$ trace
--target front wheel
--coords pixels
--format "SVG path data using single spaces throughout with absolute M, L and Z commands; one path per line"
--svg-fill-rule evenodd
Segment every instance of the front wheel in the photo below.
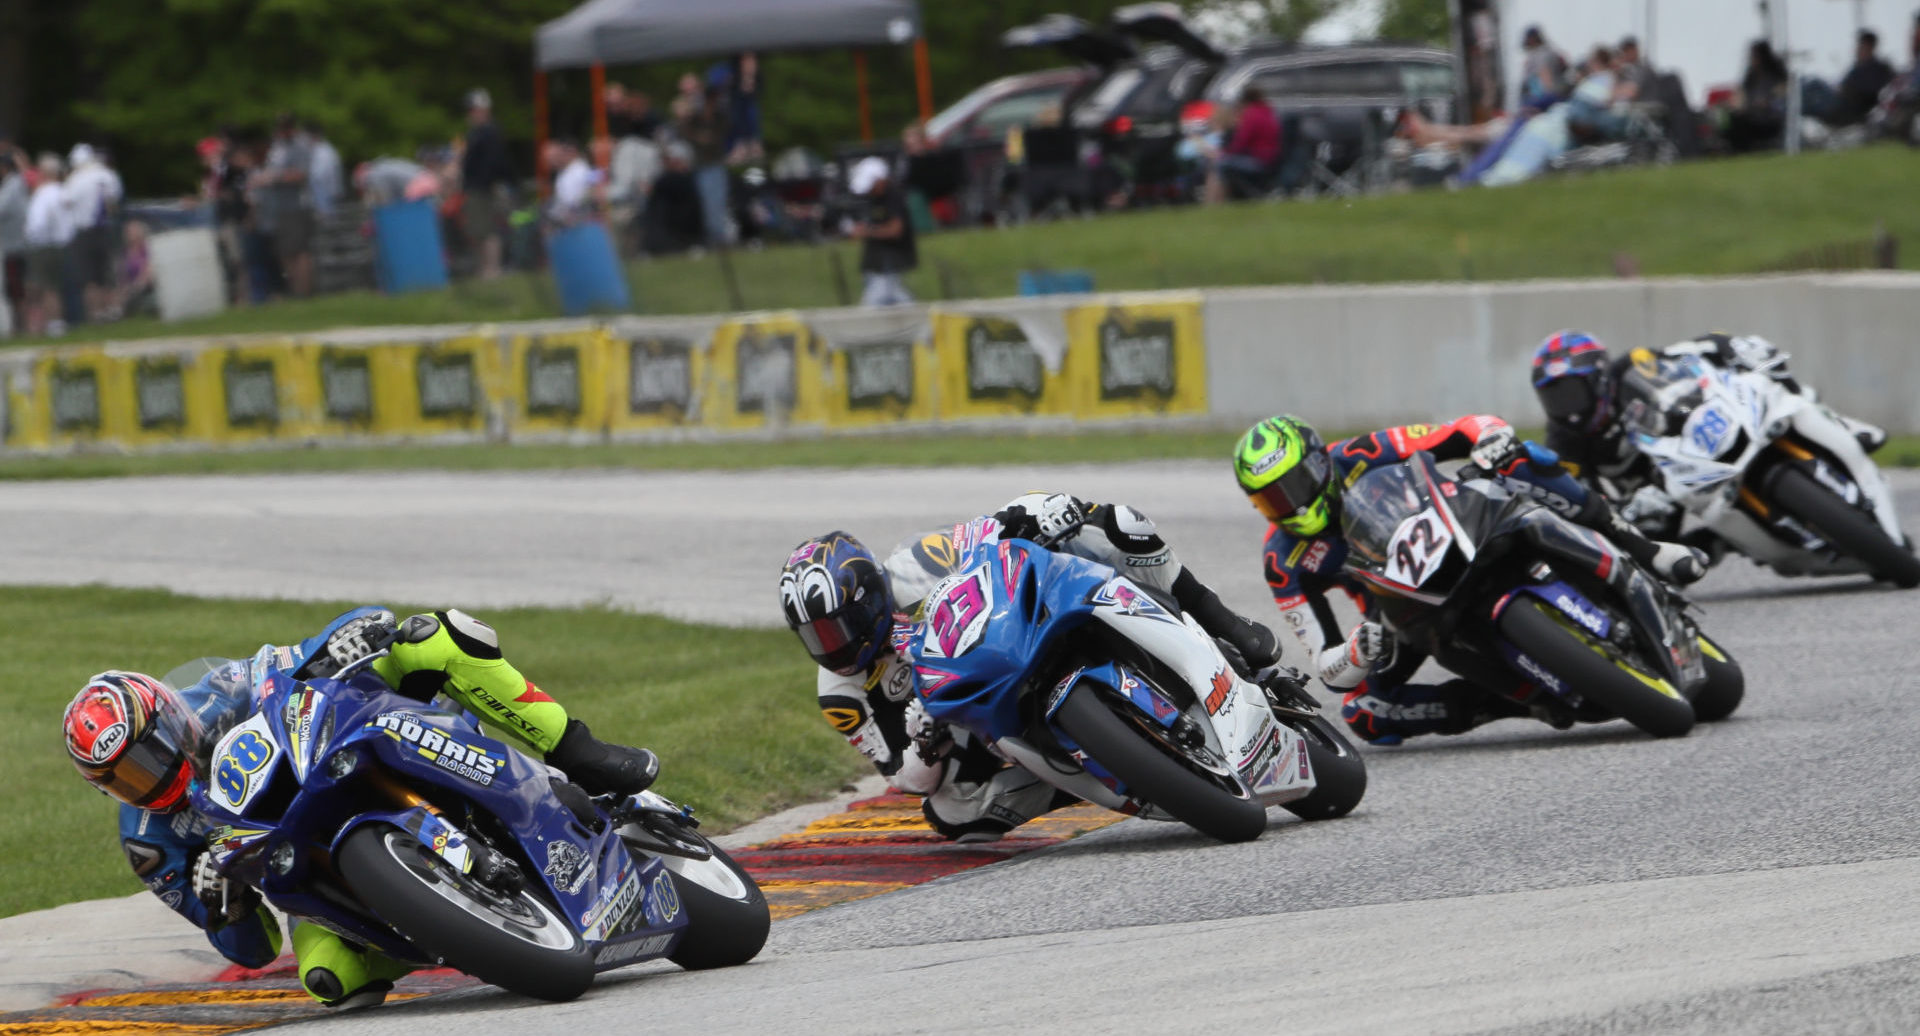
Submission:
M 1316 786 L 1308 796 L 1282 804 L 1284 808 L 1305 820 L 1332 819 L 1347 815 L 1359 804 L 1367 788 L 1367 774 L 1364 761 L 1353 747 L 1328 719 L 1317 716 L 1310 720 L 1282 721 L 1304 738 Z
M 528 888 L 507 896 L 479 884 L 403 830 L 388 824 L 369 823 L 349 834 L 336 859 L 347 885 L 372 912 L 419 948 L 449 966 L 507 990 L 550 1001 L 572 1000 L 582 994 L 593 981 L 595 965 L 586 943 L 564 917 Z
M 1087 754 L 1126 785 L 1129 791 L 1205 834 L 1225 842 L 1255 840 L 1266 829 L 1266 809 L 1243 787 L 1238 794 L 1194 771 L 1155 735 L 1119 716 L 1098 693 L 1084 686 L 1071 690 L 1057 712 L 1055 722 Z
M 704 859 L 669 853 L 655 853 L 670 874 L 689 921 L 681 942 L 667 958 L 687 970 L 700 970 L 741 965 L 753 959 L 764 946 L 770 930 L 770 907 L 754 879 L 721 848 L 690 829 L 683 828 L 673 833 L 675 840 L 696 845 L 712 854 Z M 642 859 L 646 854 L 630 842 L 630 851 Z
M 1696 719 L 1700 722 L 1714 722 L 1724 719 L 1735 711 L 1744 698 L 1744 676 L 1740 667 L 1723 648 L 1703 635 L 1698 638 L 1707 674 L 1704 684 L 1691 700 Z
M 1920 560 L 1902 544 L 1895 542 L 1871 516 L 1847 502 L 1798 467 L 1784 466 L 1777 469 L 1769 487 L 1778 506 L 1814 527 L 1834 548 L 1865 563 L 1874 576 L 1902 588 L 1920 587 Z
M 1589 641 L 1549 615 L 1542 605 L 1523 597 L 1512 601 L 1497 621 L 1501 633 L 1508 641 L 1585 699 L 1656 737 L 1679 737 L 1689 733 L 1696 719 L 1694 708 L 1665 681 L 1641 672 L 1603 646 Z

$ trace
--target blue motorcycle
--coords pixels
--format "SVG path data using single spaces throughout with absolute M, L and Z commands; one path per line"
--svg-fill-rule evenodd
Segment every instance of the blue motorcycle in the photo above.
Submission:
M 398 696 L 366 666 L 377 654 L 327 678 L 297 679 L 281 667 L 287 660 L 264 648 L 249 668 L 257 710 L 216 742 L 193 789 L 194 805 L 210 820 L 209 845 L 222 872 L 254 885 L 279 910 L 415 966 L 449 966 L 510 991 L 557 1002 L 581 995 L 599 971 L 663 957 L 692 970 L 745 963 L 761 950 L 771 924 L 767 903 L 751 876 L 697 831 L 691 812 L 649 792 L 628 798 L 594 797 L 552 776 L 546 765 L 488 736 L 474 715 Z M 198 676 L 176 672 L 168 678 L 178 687 Z
M 1177 820 L 1224 842 L 1256 839 L 1266 828 L 1268 806 L 1279 805 L 1308 820 L 1342 816 L 1359 802 L 1366 785 L 1365 764 L 1295 680 L 1281 670 L 1260 675 L 1259 683 L 1239 671 L 1195 621 L 1108 566 L 1018 539 L 1000 539 L 992 518 L 956 527 L 948 550 L 914 553 L 929 579 L 937 578 L 903 640 L 926 711 L 1056 787 L 1089 802 L 1146 819 Z

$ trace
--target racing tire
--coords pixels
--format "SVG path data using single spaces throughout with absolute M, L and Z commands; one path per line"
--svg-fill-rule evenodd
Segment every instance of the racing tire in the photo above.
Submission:
M 1546 613 L 1545 606 L 1528 599 L 1515 599 L 1499 616 L 1498 627 L 1507 640 L 1590 701 L 1654 737 L 1681 737 L 1690 732 L 1696 718 L 1692 705 L 1676 693 L 1672 696 L 1648 684 L 1647 679 L 1624 668 L 1627 662 L 1597 648 Z
M 1690 701 L 1698 722 L 1715 722 L 1726 718 L 1736 710 L 1744 698 L 1744 674 L 1738 663 L 1717 643 L 1702 635 L 1699 639 L 1707 673 L 1706 681 Z
M 423 951 L 444 964 L 509 991 L 548 1001 L 567 1001 L 582 995 L 593 981 L 596 966 L 586 942 L 563 915 L 528 887 L 509 898 L 483 889 L 404 830 L 389 824 L 369 823 L 350 833 L 335 860 L 349 887 L 373 913 Z
M 658 857 L 666 864 L 689 921 L 684 935 L 668 959 L 686 970 L 703 970 L 741 965 L 753 959 L 763 948 L 770 930 L 770 907 L 754 879 L 721 849 L 700 836 L 692 836 L 713 853 L 711 860 L 697 861 L 671 856 Z
M 1335 819 L 1350 813 L 1359 803 L 1365 794 L 1368 779 L 1364 760 L 1331 722 L 1322 716 L 1308 721 L 1292 720 L 1284 723 L 1303 737 L 1316 783 L 1315 789 L 1305 797 L 1282 804 L 1283 808 L 1308 821 Z
M 1892 540 L 1870 515 L 1848 503 L 1798 467 L 1783 466 L 1775 469 L 1769 488 L 1777 506 L 1813 526 L 1837 549 L 1865 563 L 1874 577 L 1904 588 L 1920 587 L 1920 560 L 1902 544 Z
M 1243 842 L 1258 838 L 1267 826 L 1266 808 L 1249 793 L 1237 795 L 1188 768 L 1162 748 L 1148 742 L 1149 735 L 1121 717 L 1097 693 L 1083 686 L 1070 691 L 1055 715 L 1055 722 L 1086 753 L 1142 798 L 1204 834 L 1224 842 Z

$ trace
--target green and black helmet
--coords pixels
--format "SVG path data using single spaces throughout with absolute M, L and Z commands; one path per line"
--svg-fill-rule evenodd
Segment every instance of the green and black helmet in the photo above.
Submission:
M 1322 534 L 1332 522 L 1340 484 L 1333 476 L 1333 466 L 1322 439 L 1313 427 L 1295 416 L 1285 415 L 1267 419 L 1249 428 L 1236 447 L 1234 465 L 1239 485 L 1259 512 L 1285 530 L 1301 537 Z

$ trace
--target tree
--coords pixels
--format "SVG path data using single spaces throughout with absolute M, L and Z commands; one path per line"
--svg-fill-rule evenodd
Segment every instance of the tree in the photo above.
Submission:
M 1452 23 L 1448 0 L 1387 0 L 1383 10 L 1379 34 L 1384 39 L 1431 43 L 1443 46 L 1450 46 Z

